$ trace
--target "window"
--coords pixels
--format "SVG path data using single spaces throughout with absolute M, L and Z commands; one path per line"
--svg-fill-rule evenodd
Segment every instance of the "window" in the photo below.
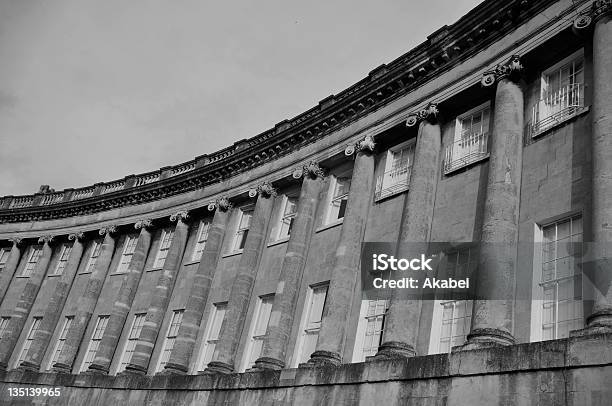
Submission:
M 63 272 L 65 268 L 72 249 L 72 245 L 68 244 L 63 244 L 61 248 L 60 256 L 59 257 L 56 268 L 55 267 L 54 275 L 61 275 Z
M 34 317 L 29 332 L 23 345 L 23 347 L 18 360 L 14 367 L 18 367 L 25 359 L 34 339 L 36 333 L 40 326 L 41 320 L 42 322 L 42 317 Z
M 213 357 L 216 345 L 218 341 L 222 325 L 225 315 L 227 307 L 227 303 L 216 303 L 213 307 L 208 323 L 205 334 L 204 347 L 202 353 L 202 358 L 200 364 L 200 370 L 204 370 Z
M 36 265 L 42 254 L 42 249 L 39 247 L 31 247 L 29 256 L 21 275 L 23 277 L 29 277 L 31 276 Z
M 536 313 L 532 319 L 539 324 L 532 327 L 534 340 L 548 340 L 568 337 L 570 331 L 582 328 L 584 324 L 582 296 L 582 277 L 578 261 L 582 254 L 582 245 L 583 237 L 582 220 L 579 216 L 558 221 L 540 228 L 541 249 L 536 249 L 536 258 L 534 262 L 539 270 L 535 271 L 534 297 L 542 298 L 533 302 Z
M 297 358 L 295 356 L 294 367 L 296 367 L 301 363 L 307 362 L 310 358 L 310 356 L 315 350 L 321 325 L 322 318 L 327 292 L 328 284 L 311 287 L 307 296 L 305 311 L 302 322 L 302 326 L 297 348 Z
M 88 273 L 93 272 L 93 269 L 97 261 L 98 256 L 99 256 L 102 244 L 101 241 L 97 240 L 96 241 L 92 241 L 91 246 L 89 259 L 87 263 L 86 267 L 83 273 Z
M 10 249 L 2 248 L 0 248 L 0 272 L 3 270 L 6 265 L 6 263 L 10 254 Z
M 183 318 L 184 310 L 175 310 L 173 313 L 171 322 L 164 342 L 161 356 L 157 371 L 163 370 L 170 357 L 172 351 L 174 347 L 175 342 Z
M 249 335 L 250 339 L 247 345 L 247 349 L 245 352 L 245 359 L 243 363 L 242 371 L 254 365 L 256 360 L 260 357 L 263 347 L 263 343 L 265 338 L 274 299 L 274 295 L 267 295 L 269 296 L 260 297 L 255 310 L 253 322 L 251 326 Z
M 327 214 L 325 224 L 330 224 L 344 218 L 348 200 L 348 195 L 350 187 L 351 181 L 350 177 L 340 177 L 332 176 L 330 180 L 330 194 L 329 205 Z
M 415 141 L 411 141 L 403 143 L 388 150 L 385 165 L 385 172 L 377 179 L 375 199 L 379 200 L 407 190 L 409 185 L 411 169 L 414 158 Z
M 57 342 L 53 351 L 52 359 L 48 367 L 49 370 L 58 360 L 65 343 L 68 332 L 74 319 L 74 316 L 66 316 L 59 336 Z
M 124 370 L 130 362 L 135 349 L 139 339 L 141 331 L 143 327 L 146 316 L 146 313 L 137 313 L 134 317 L 128 338 L 128 340 L 125 346 L 119 367 L 117 372 L 120 372 Z
M 293 225 L 297 212 L 297 203 L 298 199 L 295 197 L 287 196 L 285 195 L 282 202 L 279 222 L 276 235 L 274 240 L 279 240 L 284 239 L 289 237 L 292 229 Z
M 473 301 L 469 300 L 462 300 L 438 301 L 434 301 L 434 318 L 432 321 L 432 332 L 430 344 L 430 353 L 439 353 L 450 352 L 452 347 L 461 345 L 465 343 L 467 335 L 470 330 Z
M 487 102 L 457 117 L 455 125 L 455 136 L 452 144 L 447 147 L 445 151 L 444 169 L 445 175 L 457 169 L 461 168 L 488 157 L 488 135 L 491 115 L 489 103 Z
M 204 220 L 200 222 L 200 223 L 197 235 L 197 241 L 194 248 L 192 255 L 192 261 L 198 261 L 201 259 L 208 236 L 211 224 L 209 220 Z
M 94 331 L 89 343 L 83 364 L 80 371 L 86 371 L 93 362 L 98 348 L 109 320 L 110 316 L 106 315 L 98 316 L 98 317 Z
M 240 218 L 238 224 L 237 230 L 233 242 L 232 251 L 238 251 L 243 249 L 247 238 L 251 221 L 253 214 L 253 209 L 240 209 Z
M 532 114 L 531 135 L 535 136 L 572 116 L 584 107 L 584 60 L 583 51 L 580 50 L 542 73 L 540 99 L 533 108 Z
M 171 244 L 174 236 L 174 231 L 169 229 L 164 229 L 162 235 L 162 237 L 160 241 L 160 245 L 153 265 L 153 269 L 162 268 L 164 264 Z
M 359 321 L 357 331 L 357 337 L 355 347 L 355 351 L 353 355 L 353 362 L 364 362 L 368 356 L 375 356 L 381 343 L 382 336 L 384 329 L 384 323 L 386 312 L 389 307 L 389 300 L 366 300 L 362 301 Z
M 119 264 L 117 268 L 116 273 L 123 273 L 127 272 L 130 263 L 136 247 L 138 239 L 138 237 L 134 235 L 127 235 L 123 246 L 123 250 L 120 259 Z
M 2 317 L 0 320 L 0 339 L 2 339 L 7 330 L 11 317 Z

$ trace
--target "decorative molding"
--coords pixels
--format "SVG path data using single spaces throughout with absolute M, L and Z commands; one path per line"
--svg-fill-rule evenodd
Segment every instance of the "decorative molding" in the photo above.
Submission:
M 153 227 L 153 220 L 151 219 L 140 219 L 142 220 L 138 220 L 134 225 L 134 227 L 137 231 L 143 228 L 151 230 Z
M 257 187 L 257 194 L 265 198 L 276 196 L 277 193 L 275 188 L 274 188 L 270 182 L 266 181 L 258 186 Z
M 38 243 L 41 244 L 46 244 L 50 245 L 54 240 L 55 236 L 51 235 L 44 235 L 46 236 L 42 236 L 38 239 Z
M 523 73 L 524 68 L 521 62 L 521 57 L 518 55 L 513 55 L 507 63 L 498 65 L 494 68 L 484 73 L 481 82 L 482 86 L 487 87 L 491 86 L 502 79 L 507 78 L 513 81 L 518 81 Z
M 309 161 L 309 162 L 297 168 L 293 171 L 292 176 L 295 179 L 299 179 L 303 177 L 307 176 L 315 180 L 318 177 L 322 178 L 327 175 L 325 175 L 325 170 L 319 166 L 319 164 L 315 161 Z
M 446 72 L 502 38 L 555 2 L 556 0 L 527 1 L 523 0 L 488 0 L 453 24 L 415 48 L 379 69 L 352 86 L 333 96 L 332 101 L 320 104 L 272 129 L 210 154 L 201 155 L 193 160 L 165 169 L 166 176 L 161 176 L 160 170 L 145 174 L 136 175 L 137 181 L 132 183 L 119 180 L 76 189 L 66 189 L 63 200 L 43 205 L 33 195 L 23 196 L 7 196 L 0 199 L 0 223 L 11 223 L 41 221 L 88 215 L 123 207 L 139 205 L 160 200 L 216 184 L 292 153 L 327 136 L 424 85 L 442 72 Z M 105 193 L 94 195 L 94 190 L 101 190 Z M 120 187 L 114 189 L 110 186 L 120 183 Z
M 354 144 L 349 144 L 345 149 L 345 156 L 353 156 L 359 152 L 369 153 L 370 154 L 374 152 L 376 147 L 376 143 L 372 135 L 367 135 L 362 139 Z
M 422 121 L 427 121 L 433 124 L 437 123 L 437 120 L 439 113 L 438 105 L 436 103 L 430 102 L 425 108 L 419 111 L 408 116 L 406 122 L 406 127 L 411 127 L 415 126 Z
M 592 3 L 591 8 L 577 17 L 574 21 L 572 28 L 575 33 L 580 36 L 586 36 L 591 33 L 595 23 L 596 23 L 604 17 L 608 16 L 612 17 L 612 0 L 597 0 Z
M 71 241 L 76 241 L 76 240 L 80 241 L 84 241 L 85 239 L 85 233 L 83 232 L 77 232 L 68 235 L 68 240 Z
M 225 212 L 232 208 L 232 205 L 228 197 L 225 196 L 218 199 L 214 202 L 208 205 L 208 209 L 209 211 L 213 211 L 217 209 L 222 210 L 220 211 Z
M 181 222 L 185 223 L 189 217 L 189 215 L 188 211 L 184 210 L 183 210 L 175 213 L 170 216 L 170 221 L 172 222 L 176 222 L 180 220 Z
M 104 236 L 107 234 L 111 235 L 112 236 L 117 233 L 117 226 L 115 225 L 109 225 L 104 227 L 99 230 L 99 234 L 100 236 Z
M 602 18 L 606 16 L 612 16 L 612 0 L 594 0 L 592 7 L 592 12 L 591 10 L 593 20 L 596 22 Z

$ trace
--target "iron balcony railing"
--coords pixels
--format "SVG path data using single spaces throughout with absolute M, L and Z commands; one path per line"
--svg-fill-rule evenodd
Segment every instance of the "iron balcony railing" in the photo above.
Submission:
M 480 132 L 467 135 L 449 145 L 445 151 L 445 157 L 443 167 L 445 175 L 449 173 L 483 159 L 489 157 L 488 146 L 488 132 Z
M 527 130 L 530 136 L 534 137 L 551 128 L 559 124 L 578 113 L 584 109 L 584 84 L 573 84 L 561 88 L 552 92 L 547 92 L 542 99 L 538 101 L 532 110 L 532 118 L 528 126 Z
M 377 181 L 375 195 L 375 200 L 380 200 L 392 195 L 400 193 L 408 189 L 410 180 L 411 169 L 411 165 L 404 165 L 387 171 L 377 178 Z

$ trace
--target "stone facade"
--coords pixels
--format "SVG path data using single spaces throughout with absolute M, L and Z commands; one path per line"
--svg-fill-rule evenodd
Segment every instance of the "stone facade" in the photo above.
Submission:
M 125 179 L 57 192 L 44 188 L 36 195 L 0 197 L 0 399 L 3 404 L 222 404 L 488 404 L 606 405 L 612 393 L 612 296 L 609 254 L 612 189 L 612 89 L 611 85 L 612 3 L 607 0 L 486 1 L 453 25 L 440 28 L 416 49 L 377 69 L 351 88 L 321 101 L 318 106 L 255 137 L 185 163 Z M 494 295 L 497 300 L 412 300 L 364 301 L 359 266 L 361 242 L 450 242 L 446 265 L 478 268 L 475 291 Z M 596 256 L 580 273 L 548 278 L 551 263 L 557 276 L 569 255 L 558 254 L 566 241 Z M 11 397 L 13 388 L 60 388 L 60 397 Z M 557 249 L 552 260 L 544 259 L 543 243 L 552 241 Z M 563 297 L 562 286 L 568 280 L 581 289 Z M 549 285 L 556 288 L 553 300 L 544 295 Z

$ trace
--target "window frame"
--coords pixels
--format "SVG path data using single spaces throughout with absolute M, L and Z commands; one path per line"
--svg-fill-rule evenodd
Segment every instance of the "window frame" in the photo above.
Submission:
M 68 333 L 72 325 L 75 315 L 69 316 L 64 316 L 64 322 L 58 336 L 52 352 L 51 354 L 51 358 L 46 369 L 49 371 L 58 360 L 65 343 Z
M 1 317 L 0 318 L 0 339 L 2 339 L 8 328 L 11 318 L 11 316 L 3 316 Z
M 280 205 L 273 237 L 272 240 L 274 242 L 278 241 L 287 240 L 290 236 L 297 213 L 298 206 L 299 200 L 299 196 L 292 194 L 284 194 Z M 290 201 L 294 202 L 293 203 L 294 211 L 287 214 L 287 208 Z M 289 223 L 286 234 L 285 234 L 283 230 L 283 226 L 287 223 L 284 222 L 289 218 Z
M 169 227 L 163 229 L 156 255 L 151 269 L 162 269 L 165 264 L 166 259 L 174 238 L 174 230 Z M 168 234 L 171 236 L 167 238 Z
M 261 341 L 263 351 L 263 342 L 267 334 L 267 330 L 271 316 L 271 312 L 274 302 L 275 294 L 266 294 L 258 297 L 249 328 L 247 342 L 240 365 L 239 372 L 243 372 L 249 368 L 254 367 L 254 361 L 261 356 L 261 350 L 257 357 L 253 357 L 253 349 L 254 351 L 256 341 Z M 262 318 L 267 318 L 265 324 L 266 326 L 263 333 L 255 335 L 257 326 L 259 325 Z M 253 363 L 250 364 L 251 359 L 253 359 Z
M 243 251 L 248 235 L 252 222 L 254 214 L 254 205 L 250 205 L 244 206 L 238 210 L 239 214 L 235 228 L 235 232 L 231 244 L 231 249 L 230 253 L 238 253 Z M 242 222 L 244 218 L 248 213 L 249 219 L 247 227 L 242 227 Z
M 94 329 L 88 343 L 86 352 L 80 367 L 79 370 L 81 372 L 87 371 L 89 367 L 95 359 L 101 341 L 110 319 L 110 315 L 98 315 Z M 88 361 L 90 352 L 92 354 L 91 359 Z M 95 343 L 95 350 L 93 348 Z
M 175 345 L 178 334 L 184 315 L 185 309 L 177 309 L 172 311 L 172 313 L 164 338 L 156 367 L 156 372 L 161 372 L 169 360 L 173 349 Z
M 0 273 L 3 271 L 6 266 L 6 264 L 8 261 L 10 255 L 11 249 L 3 247 L 1 248 L 0 249 Z
M 31 323 L 27 334 L 22 344 L 20 352 L 15 364 L 15 368 L 19 367 L 21 363 L 25 360 L 33 342 L 37 331 L 39 330 L 42 322 L 43 316 L 34 316 Z
M 206 325 L 203 336 L 202 344 L 196 367 L 198 371 L 204 371 L 207 366 L 213 359 L 216 346 L 219 341 L 220 332 L 227 313 L 228 302 L 219 302 L 213 304 Z M 219 330 L 216 338 L 212 338 L 213 328 L 215 326 L 218 315 L 223 311 L 223 317 L 218 322 Z M 210 360 L 206 363 L 207 354 L 210 354 Z M 215 345 L 212 348 L 212 352 L 209 351 L 211 345 Z
M 140 339 L 140 335 L 146 318 L 146 312 L 140 312 L 133 315 L 131 326 L 121 352 L 121 356 L 117 365 L 115 373 L 119 373 L 125 370 L 125 369 L 130 362 L 135 349 Z M 129 353 L 129 357 L 126 355 Z
M 342 223 L 346 214 L 346 210 L 348 206 L 348 200 L 352 183 L 352 176 L 342 176 L 342 174 L 333 174 L 328 178 L 330 178 L 326 201 L 326 210 L 322 225 L 325 226 Z M 333 218 L 332 214 L 335 210 L 333 209 L 335 201 L 341 201 L 346 200 L 342 217 Z M 347 180 L 349 184 L 348 189 L 346 193 L 336 195 L 336 187 L 340 179 Z M 342 210 L 342 203 L 339 204 L 337 217 Z
M 322 323 L 323 315 L 329 292 L 329 281 L 326 282 L 310 285 L 307 292 L 304 303 L 305 303 L 300 321 L 300 328 L 298 332 L 298 337 L 291 362 L 292 368 L 297 368 L 302 361 L 305 341 L 309 331 L 317 329 L 317 341 Z M 325 289 L 325 294 L 321 308 L 321 320 L 314 323 L 319 323 L 318 327 L 309 327 L 308 325 L 313 306 L 313 302 L 315 295 L 315 291 L 320 289 Z M 308 354 L 309 357 L 312 354 Z
M 24 265 L 20 277 L 27 278 L 31 277 L 34 272 L 36 266 L 42 255 L 42 247 L 38 245 L 34 245 L 30 247 L 30 251 L 28 257 L 28 259 Z M 36 257 L 34 261 L 32 260 L 36 253 Z
M 199 224 L 196 236 L 196 240 L 193 249 L 191 257 L 191 262 L 197 262 L 201 260 L 207 240 L 208 240 L 212 222 L 210 219 L 202 219 Z M 205 238 L 202 237 L 205 231 Z
M 68 243 L 64 243 L 61 248 L 57 263 L 54 269 L 53 275 L 58 275 L 56 276 L 62 275 L 64 271 L 70 256 L 73 246 L 73 245 Z
M 84 269 L 81 273 L 83 274 L 92 273 L 95 266 L 98 258 L 101 252 L 102 244 L 102 239 L 96 239 L 91 242 L 89 252 L 89 256 L 88 260 Z
M 124 243 L 123 245 L 121 254 L 118 261 L 117 267 L 114 273 L 117 274 L 122 274 L 128 272 L 130 263 L 136 248 L 138 241 L 139 236 L 136 234 L 127 234 L 124 239 Z
M 390 303 L 389 299 L 376 299 L 372 300 L 362 300 L 360 310 L 355 343 L 352 356 L 352 363 L 361 362 L 365 362 L 368 355 L 365 355 L 365 348 L 366 338 L 368 334 L 368 325 L 371 317 L 375 319 L 382 316 L 381 330 L 379 331 L 380 335 L 378 347 L 382 342 L 384 331 L 384 325 L 387 313 Z M 372 315 L 367 315 L 370 307 L 370 302 L 376 302 L 375 306 L 376 310 L 380 301 L 385 302 L 385 310 L 383 314 L 376 313 Z

